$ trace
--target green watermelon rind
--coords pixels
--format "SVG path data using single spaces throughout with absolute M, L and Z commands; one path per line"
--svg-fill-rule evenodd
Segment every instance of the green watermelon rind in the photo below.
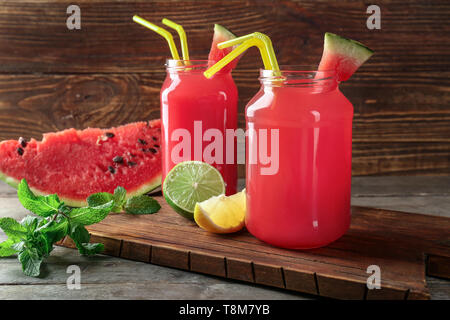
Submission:
M 224 39 L 230 40 L 236 38 L 236 37 L 231 31 L 219 24 L 214 24 L 214 33 L 220 34 Z
M 341 55 L 353 59 L 360 65 L 364 63 L 367 60 L 373 55 L 374 51 L 369 48 L 363 44 L 357 41 L 350 39 L 328 32 L 325 35 L 325 46 L 324 50 L 332 53 L 333 54 Z
M 229 48 L 221 49 L 217 48 L 217 44 L 226 41 L 236 38 L 236 36 L 231 31 L 219 24 L 214 24 L 214 34 L 212 43 L 210 51 L 208 55 L 208 60 L 215 63 L 225 56 L 224 52 L 228 53 L 235 49 L 237 45 Z M 237 65 L 241 57 L 237 57 L 225 67 L 222 70 L 232 71 Z
M 138 187 L 131 191 L 127 190 L 126 199 L 128 199 L 134 196 L 145 194 L 154 190 L 161 186 L 161 175 L 157 175 L 153 179 Z M 58 196 L 62 202 L 63 201 L 66 205 L 73 207 L 82 207 L 87 206 L 87 201 L 85 200 L 74 199 L 59 195 Z M 20 182 L 20 180 L 11 177 L 0 171 L 0 179 L 12 187 L 17 188 Z M 30 188 L 34 194 L 43 196 L 49 194 L 32 186 Z

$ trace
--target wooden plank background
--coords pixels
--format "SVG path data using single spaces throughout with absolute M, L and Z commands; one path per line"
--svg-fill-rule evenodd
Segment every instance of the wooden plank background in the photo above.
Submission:
M 70 1 L 49 1 L 0 1 L 0 139 L 14 139 L 20 136 L 40 138 L 41 133 L 70 127 L 81 128 L 92 126 L 109 127 L 133 121 L 159 117 L 159 92 L 165 73 L 163 65 L 169 51 L 162 38 L 134 23 L 131 18 L 136 13 L 157 24 L 164 16 L 184 25 L 187 32 L 192 58 L 206 58 L 211 43 L 213 23 L 221 23 L 239 35 L 257 31 L 266 33 L 272 38 L 280 64 L 317 64 L 323 48 L 323 33 L 328 31 L 359 40 L 375 50 L 375 54 L 341 89 L 355 106 L 353 144 L 353 175 L 379 175 L 450 174 L 450 55 L 450 3 L 446 1 L 378 1 L 381 11 L 381 30 L 367 30 L 366 25 L 366 8 L 372 2 L 351 0 L 339 1 L 263 1 L 149 1 L 143 2 L 121 1 L 78 1 L 81 11 L 81 30 L 68 30 L 66 26 L 66 9 Z M 239 125 L 245 126 L 244 109 L 246 102 L 258 91 L 257 70 L 262 65 L 256 49 L 252 49 L 244 57 L 233 74 L 240 92 Z

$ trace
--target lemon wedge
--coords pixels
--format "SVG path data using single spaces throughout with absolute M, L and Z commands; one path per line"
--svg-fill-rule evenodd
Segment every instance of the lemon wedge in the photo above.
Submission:
M 194 211 L 194 218 L 197 224 L 204 230 L 214 233 L 230 233 L 238 231 L 243 228 L 245 223 L 246 203 L 246 199 L 245 188 L 244 190 L 228 197 L 224 195 L 214 196 L 207 200 L 196 203 Z

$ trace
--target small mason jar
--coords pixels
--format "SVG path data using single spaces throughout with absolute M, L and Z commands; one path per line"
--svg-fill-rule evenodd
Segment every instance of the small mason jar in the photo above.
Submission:
M 352 126 L 353 106 L 339 90 L 335 71 L 301 71 L 308 69 L 286 65 L 277 75 L 272 70 L 261 70 L 260 75 L 261 88 L 246 106 L 247 139 L 246 158 L 246 179 L 247 203 L 246 226 L 249 232 L 261 240 L 275 246 L 296 249 L 316 248 L 327 245 L 341 237 L 349 228 L 351 216 L 350 201 L 351 193 Z
M 235 194 L 237 185 L 236 140 L 234 135 L 232 141 L 226 141 L 226 129 L 236 130 L 237 124 L 237 106 L 238 92 L 230 71 L 219 72 L 208 80 L 202 73 L 215 62 L 205 60 L 167 60 L 166 65 L 167 74 L 160 93 L 162 134 L 161 133 L 162 166 L 162 180 L 177 163 L 184 161 L 195 160 L 207 162 L 219 170 L 226 184 L 226 194 Z M 228 154 L 233 151 L 233 155 Z

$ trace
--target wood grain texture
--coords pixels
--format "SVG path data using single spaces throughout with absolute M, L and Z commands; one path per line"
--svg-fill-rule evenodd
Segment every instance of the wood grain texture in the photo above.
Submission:
M 429 294 L 426 284 L 425 268 L 428 262 L 428 270 L 441 277 L 450 278 L 448 267 L 450 260 L 450 219 L 446 218 L 359 207 L 352 207 L 353 216 L 351 228 L 341 239 L 324 248 L 309 250 L 287 250 L 270 246 L 253 237 L 246 231 L 228 235 L 210 234 L 197 227 L 194 223 L 176 214 L 159 195 L 157 198 L 163 208 L 155 215 L 133 217 L 123 214 L 112 214 L 99 224 L 88 227 L 94 241 L 101 240 L 105 245 L 107 254 L 123 257 L 135 257 L 144 252 L 150 252 L 150 263 L 285 289 L 328 297 L 346 299 L 429 299 Z M 378 265 L 381 270 L 381 290 L 367 290 L 366 283 L 368 277 L 367 268 L 371 265 Z M 128 246 L 124 255 L 124 243 L 134 242 L 133 248 Z M 65 240 L 62 245 L 71 246 Z M 435 257 L 427 260 L 426 256 Z M 144 256 L 140 261 L 146 261 Z
M 153 1 L 142 2 L 81 1 L 82 30 L 72 32 L 65 27 L 67 1 L 0 1 L 0 134 L 0 139 L 11 139 L 23 136 L 40 138 L 41 133 L 70 127 L 81 128 L 92 126 L 106 127 L 159 117 L 159 92 L 164 76 L 163 64 L 168 52 L 167 46 L 160 37 L 131 21 L 131 16 L 136 13 L 151 21 L 158 22 L 165 16 L 185 25 L 193 58 L 206 58 L 210 46 L 213 22 L 223 24 L 239 35 L 255 31 L 265 32 L 272 38 L 280 64 L 316 65 L 322 52 L 323 32 L 330 31 L 359 40 L 375 50 L 375 54 L 348 82 L 341 85 L 342 91 L 355 106 L 353 175 L 408 174 L 450 174 L 450 59 L 448 53 L 450 46 L 450 4 L 444 0 L 380 1 L 383 29 L 370 31 L 366 27 L 366 1 L 272 1 L 268 0 L 238 1 Z M 239 90 L 239 125 L 244 126 L 244 106 L 258 89 L 257 70 L 261 65 L 257 50 L 252 48 L 242 59 L 234 74 Z

